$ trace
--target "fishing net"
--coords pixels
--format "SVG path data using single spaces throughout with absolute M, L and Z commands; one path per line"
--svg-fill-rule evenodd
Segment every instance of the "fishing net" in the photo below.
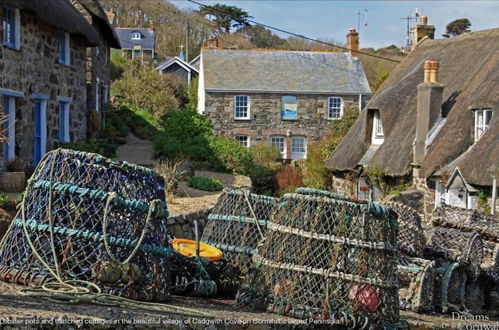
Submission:
M 493 241 L 483 240 L 483 255 L 481 268 L 487 270 L 491 272 L 499 273 L 499 244 Z
M 382 204 L 393 210 L 397 214 L 398 226 L 397 244 L 399 251 L 403 252 L 411 256 L 421 256 L 423 251 L 425 239 L 421 225 L 421 219 L 416 210 L 402 203 L 391 201 L 387 201 Z
M 399 290 L 400 308 L 404 310 L 410 310 L 416 312 L 428 312 L 433 311 L 435 302 L 434 299 L 434 271 L 435 263 L 436 262 L 424 259 L 403 256 L 398 258 L 398 262 L 397 266 L 399 275 Z
M 397 290 L 397 272 L 395 260 L 396 226 L 396 215 L 387 208 L 377 204 L 369 203 L 364 204 L 326 197 L 324 193 L 318 192 L 310 194 L 287 194 L 280 200 L 267 227 L 268 236 L 252 257 L 259 268 L 249 286 L 238 293 L 237 300 L 239 304 L 263 305 L 270 312 L 301 318 L 326 319 L 334 323 L 357 327 L 381 326 L 382 322 L 397 323 L 399 319 L 399 306 Z
M 462 311 L 466 311 L 465 302 L 465 287 L 467 279 L 467 274 L 463 267 L 462 268 L 458 262 L 453 263 L 440 259 L 436 261 L 436 267 L 434 272 L 435 276 L 434 297 L 436 310 L 445 313 Z
M 40 285 L 47 282 L 86 281 L 98 285 L 103 292 L 138 300 L 153 301 L 167 301 L 170 297 L 170 286 L 169 257 L 172 253 L 168 243 L 167 218 L 163 179 L 151 170 L 130 164 L 112 161 L 95 154 L 59 149 L 46 154 L 29 181 L 21 209 L 0 244 L 0 280 L 24 285 Z
M 435 227 L 430 230 L 430 232 L 427 243 L 424 250 L 425 255 L 432 258 L 443 258 L 447 260 L 457 262 L 466 269 L 471 277 L 476 278 L 480 272 L 480 266 L 482 261 L 483 249 L 483 244 L 481 236 L 475 232 L 464 232 L 460 230 L 440 227 Z
M 217 292 L 217 283 L 211 278 L 216 274 L 218 267 L 214 263 L 210 263 L 207 259 L 195 256 L 187 257 L 175 252 L 171 258 L 172 293 L 179 295 L 186 295 L 208 297 L 214 296 Z
M 460 229 L 460 230 L 468 232 L 477 232 L 485 239 L 495 241 L 499 243 L 499 219 L 491 215 L 487 215 L 477 210 L 472 210 L 444 205 L 440 205 L 433 211 L 432 222 L 434 226 L 439 226 L 443 227 Z
M 265 236 L 267 223 L 276 202 L 274 198 L 250 193 L 246 190 L 236 189 L 232 189 L 224 191 L 210 214 L 202 236 L 201 241 L 222 250 L 224 259 L 226 263 L 219 266 L 217 280 L 221 294 L 234 295 L 253 265 L 251 257 L 258 243 Z

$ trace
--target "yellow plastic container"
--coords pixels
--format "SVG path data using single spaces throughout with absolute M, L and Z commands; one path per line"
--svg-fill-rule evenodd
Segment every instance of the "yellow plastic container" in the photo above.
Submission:
M 190 257 L 196 255 L 196 241 L 192 240 L 184 239 L 172 239 L 170 243 L 174 251 L 175 251 L 185 256 Z M 199 256 L 207 259 L 212 262 L 220 260 L 222 257 L 222 251 L 214 247 L 204 243 L 200 243 L 200 248 Z

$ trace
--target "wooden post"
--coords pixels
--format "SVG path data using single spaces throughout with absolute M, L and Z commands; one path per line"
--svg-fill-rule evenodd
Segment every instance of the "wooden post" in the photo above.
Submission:
M 494 176 L 493 182 L 492 193 L 491 210 L 491 214 L 494 215 L 495 213 L 496 204 L 497 192 L 497 180 Z

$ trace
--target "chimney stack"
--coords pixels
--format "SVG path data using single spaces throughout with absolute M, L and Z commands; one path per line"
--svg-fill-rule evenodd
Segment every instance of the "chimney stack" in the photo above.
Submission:
M 350 29 L 349 32 L 346 37 L 347 37 L 347 48 L 351 50 L 350 51 L 351 56 L 358 56 L 359 46 L 359 36 L 358 32 L 354 29 Z
M 444 86 L 438 82 L 438 76 L 439 62 L 429 60 L 424 62 L 424 80 L 421 84 L 417 86 L 417 103 L 416 126 L 416 135 L 413 153 L 413 160 L 414 164 L 419 165 L 423 162 L 426 152 L 426 142 L 428 134 L 432 128 L 441 116 L 442 97 Z
M 433 25 L 428 25 L 428 17 L 426 16 L 419 16 L 420 19 L 418 24 L 411 27 L 411 50 L 415 49 L 419 41 L 426 37 L 431 38 L 429 39 L 434 39 L 435 31 L 435 26 Z
M 207 47 L 210 49 L 215 49 L 219 47 L 219 45 L 218 38 L 211 38 L 213 39 L 208 39 L 207 42 Z

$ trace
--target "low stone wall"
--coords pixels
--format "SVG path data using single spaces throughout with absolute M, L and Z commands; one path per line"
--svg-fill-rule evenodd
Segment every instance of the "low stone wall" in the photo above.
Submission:
M 173 215 L 168 218 L 168 223 L 170 234 L 176 238 L 195 239 L 195 228 L 194 221 L 197 220 L 199 227 L 199 234 L 201 237 L 209 213 L 211 212 L 212 206 L 210 208 L 177 215 Z

